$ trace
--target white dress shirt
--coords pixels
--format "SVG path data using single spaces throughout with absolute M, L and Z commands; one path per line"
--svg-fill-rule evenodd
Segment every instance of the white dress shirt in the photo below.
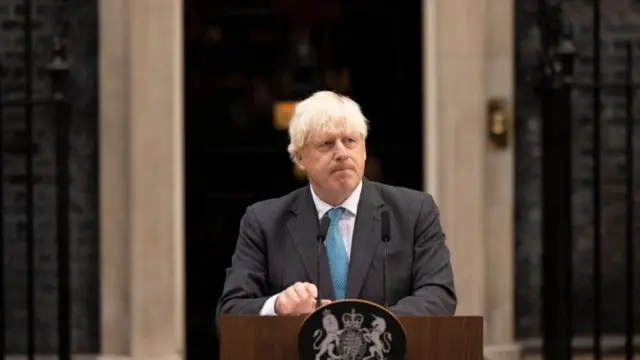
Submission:
M 362 188 L 362 180 L 353 192 L 339 207 L 345 208 L 345 211 L 339 221 L 339 231 L 343 239 L 347 254 L 347 257 L 350 259 L 354 228 L 358 205 L 360 199 Z M 311 186 L 310 187 L 312 196 L 318 215 L 318 219 L 321 219 L 328 211 L 334 207 L 326 203 L 319 198 Z M 265 303 L 260 311 L 260 315 L 276 315 L 275 310 L 275 301 L 279 293 L 270 297 Z

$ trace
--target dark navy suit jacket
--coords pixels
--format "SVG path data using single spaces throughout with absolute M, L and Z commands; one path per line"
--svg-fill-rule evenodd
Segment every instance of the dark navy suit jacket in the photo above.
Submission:
M 348 277 L 346 298 L 363 299 L 383 305 L 383 267 L 384 246 L 381 240 L 380 215 L 382 210 L 389 211 L 391 230 L 387 261 L 387 298 L 390 310 L 397 315 L 454 315 L 457 306 L 450 256 L 439 220 L 439 211 L 431 196 L 422 192 L 382 184 L 364 179 L 355 224 Z M 319 231 L 319 222 L 309 185 L 279 198 L 262 201 L 248 207 L 240 223 L 239 236 L 231 265 L 227 270 L 223 292 L 218 304 L 216 318 L 223 314 L 258 314 L 266 300 L 298 281 L 318 284 L 322 299 L 334 299 L 326 254 L 322 252 L 320 264 L 320 282 L 317 273 L 317 235 Z

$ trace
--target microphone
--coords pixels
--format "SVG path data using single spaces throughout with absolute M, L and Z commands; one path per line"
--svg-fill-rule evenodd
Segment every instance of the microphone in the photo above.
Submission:
M 320 307 L 322 303 L 320 293 L 320 283 L 321 273 L 320 269 L 321 261 L 320 262 L 323 244 L 325 242 L 328 231 L 330 224 L 330 218 L 326 213 L 322 218 L 320 222 L 320 231 L 317 238 L 317 282 L 316 284 L 318 292 L 317 297 L 316 308 Z
M 388 309 L 387 294 L 387 265 L 388 243 L 390 240 L 390 223 L 388 210 L 381 212 L 381 238 L 384 244 L 383 272 L 383 294 L 384 306 Z

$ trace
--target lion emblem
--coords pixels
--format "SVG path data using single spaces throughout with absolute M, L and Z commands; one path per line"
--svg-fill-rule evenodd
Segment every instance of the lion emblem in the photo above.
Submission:
M 320 343 L 318 343 L 322 335 L 323 331 L 319 329 L 316 330 L 313 335 L 314 340 L 313 349 L 318 351 L 315 358 L 317 360 L 321 360 L 322 356 L 326 354 L 328 355 L 330 359 L 339 359 L 341 358 L 334 353 L 336 346 L 339 346 L 340 340 L 340 335 L 342 332 L 339 328 L 338 318 L 328 310 L 323 311 L 323 320 L 322 320 L 324 331 L 326 334 Z

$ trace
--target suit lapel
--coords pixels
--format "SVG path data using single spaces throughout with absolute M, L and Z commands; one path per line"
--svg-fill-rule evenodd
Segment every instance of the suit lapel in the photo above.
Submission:
M 316 208 L 313 201 L 308 185 L 301 193 L 291 209 L 294 214 L 287 222 L 287 228 L 290 236 L 300 256 L 311 281 L 318 286 L 318 274 L 317 270 L 318 258 L 318 248 L 317 235 L 319 232 L 319 221 Z M 320 255 L 320 296 L 324 299 L 334 299 L 332 284 L 329 272 L 327 256 L 323 245 Z
M 363 186 L 358 208 L 354 229 L 347 285 L 346 298 L 358 298 L 361 289 L 365 278 L 370 267 L 380 241 L 379 207 L 383 206 L 383 202 L 373 185 L 367 180 L 363 178 Z

